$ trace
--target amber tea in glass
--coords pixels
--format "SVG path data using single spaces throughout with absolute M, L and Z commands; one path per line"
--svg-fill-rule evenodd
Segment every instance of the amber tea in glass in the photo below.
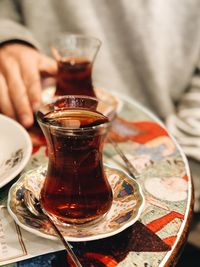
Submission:
M 95 92 L 93 87 L 92 78 L 92 69 L 95 57 L 100 47 L 101 43 L 97 38 L 92 37 L 84 35 L 72 34 L 61 34 L 56 38 L 51 47 L 52 53 L 57 62 L 58 69 L 57 73 L 56 82 L 56 95 L 85 95 L 95 97 Z
M 37 115 L 39 123 L 43 131 L 47 141 L 49 160 L 46 178 L 41 193 L 41 202 L 42 206 L 52 217 L 56 221 L 62 223 L 70 223 L 81 224 L 95 220 L 107 213 L 111 206 L 113 197 L 111 188 L 104 171 L 102 159 L 102 153 L 104 140 L 109 128 L 111 124 L 111 120 L 114 114 L 108 106 L 95 98 L 80 96 L 65 96 L 56 98 L 53 102 L 41 108 Z

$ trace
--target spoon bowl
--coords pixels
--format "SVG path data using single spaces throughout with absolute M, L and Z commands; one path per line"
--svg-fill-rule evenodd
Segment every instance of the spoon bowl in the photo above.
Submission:
M 25 193 L 24 191 L 24 196 L 23 200 L 25 205 L 30 212 L 37 217 L 44 218 L 46 217 L 42 210 L 41 205 L 40 207 L 40 203 L 39 201 L 36 197 L 30 190 L 26 189 Z

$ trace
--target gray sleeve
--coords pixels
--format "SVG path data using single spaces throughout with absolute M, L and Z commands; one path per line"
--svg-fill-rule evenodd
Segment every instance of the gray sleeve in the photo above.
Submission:
M 23 25 L 22 21 L 23 19 L 20 12 L 20 1 L 8 0 L 1 0 L 0 3 L 0 44 L 2 44 L 9 41 L 17 40 L 25 42 L 39 49 L 40 49 L 40 45 L 39 44 L 34 38 L 30 31 Z
M 200 69 L 197 68 L 192 77 L 187 89 L 183 94 L 178 102 L 177 101 L 176 108 L 174 114 L 170 114 L 166 120 L 166 124 L 171 133 L 175 136 L 187 156 L 196 160 L 200 162 L 200 102 Z

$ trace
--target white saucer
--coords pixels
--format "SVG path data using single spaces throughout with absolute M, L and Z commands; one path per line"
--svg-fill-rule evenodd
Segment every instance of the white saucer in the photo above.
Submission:
M 144 198 L 139 184 L 124 172 L 121 170 L 105 166 L 106 175 L 113 191 L 113 201 L 112 206 L 108 213 L 101 219 L 92 224 L 79 226 L 71 225 L 64 227 L 57 225 L 60 229 L 66 240 L 76 242 L 94 240 L 108 237 L 118 233 L 130 226 L 139 218 L 144 204 Z M 42 220 L 32 215 L 24 205 L 22 200 L 25 187 L 32 191 L 38 198 L 46 173 L 46 165 L 45 165 L 23 174 L 20 178 L 10 189 L 8 197 L 8 210 L 10 214 L 19 225 L 26 230 L 39 236 L 51 239 L 57 239 L 53 230 L 48 221 Z
M 0 188 L 1 188 L 17 176 L 23 169 L 27 163 L 31 155 L 32 149 L 32 145 L 31 140 L 27 132 L 19 123 L 12 119 L 4 115 L 0 114 L 0 128 L 1 126 L 0 133 Z

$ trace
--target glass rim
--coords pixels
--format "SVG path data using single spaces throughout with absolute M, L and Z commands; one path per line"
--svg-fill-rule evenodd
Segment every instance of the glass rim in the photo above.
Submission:
M 107 116 L 100 112 L 99 113 L 100 113 L 107 118 L 108 118 L 108 122 L 105 122 L 99 125 L 79 128 L 68 128 L 65 126 L 59 126 L 53 125 L 47 122 L 42 121 L 42 119 L 39 115 L 40 111 L 42 113 L 40 110 L 44 107 L 52 104 L 57 100 L 66 98 L 69 99 L 73 99 L 77 98 L 82 99 L 89 99 L 97 101 L 97 103 L 100 102 L 104 103 L 110 106 L 112 104 L 108 102 L 109 101 L 99 99 L 98 97 L 94 97 L 82 95 L 66 95 L 62 96 L 54 96 L 49 102 L 42 105 L 36 113 L 36 118 L 38 122 L 46 127 L 47 125 L 53 129 L 58 130 L 65 132 L 72 133 L 70 134 L 89 132 L 97 130 L 106 129 L 110 127 L 112 123 L 113 119 L 109 120 L 109 116 Z M 113 109 L 113 114 L 117 113 L 116 112 L 114 108 Z M 63 110 L 63 108 L 59 108 L 56 110 Z M 98 111 L 96 111 L 97 113 L 99 112 Z
M 76 33 L 66 32 L 62 32 L 60 33 L 56 36 L 55 37 L 52 41 L 50 46 L 55 45 L 56 41 L 62 40 L 62 38 L 72 37 L 76 37 L 82 40 L 88 40 L 95 41 L 96 45 L 96 47 L 100 47 L 102 45 L 102 41 L 98 38 L 92 35 L 82 34 L 84 33 Z M 63 40 L 64 42 L 64 39 Z

